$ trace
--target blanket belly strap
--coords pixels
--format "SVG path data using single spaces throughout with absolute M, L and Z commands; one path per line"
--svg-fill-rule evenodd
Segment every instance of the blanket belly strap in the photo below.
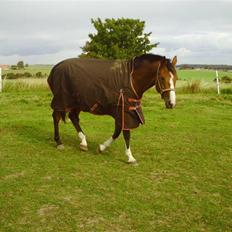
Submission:
M 117 107 L 121 106 L 120 105 L 120 99 L 122 102 L 122 110 L 121 114 L 122 112 L 121 119 L 121 126 L 123 131 L 125 128 L 125 120 L 124 111 L 125 105 L 124 98 L 123 89 L 120 89 L 120 93 L 118 99 Z
M 141 104 L 134 106 L 129 106 L 129 108 L 127 109 L 131 110 L 135 110 L 139 108 L 141 108 Z

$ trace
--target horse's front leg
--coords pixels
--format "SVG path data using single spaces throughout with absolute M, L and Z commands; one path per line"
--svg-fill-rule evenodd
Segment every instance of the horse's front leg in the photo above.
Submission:
M 126 146 L 126 151 L 125 151 L 127 158 L 128 156 L 128 161 L 126 161 L 130 164 L 132 164 L 136 163 L 136 159 L 133 157 L 130 147 L 130 130 L 123 130 L 123 134 Z
M 100 152 L 102 152 L 106 150 L 112 143 L 115 139 L 117 139 L 121 132 L 121 127 L 116 124 L 116 121 L 115 123 L 115 127 L 114 134 L 108 139 L 103 143 L 99 145 L 98 150 Z

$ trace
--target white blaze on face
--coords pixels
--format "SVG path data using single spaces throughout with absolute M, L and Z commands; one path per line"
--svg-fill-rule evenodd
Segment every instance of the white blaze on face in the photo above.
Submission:
M 169 95 L 170 101 L 170 102 L 174 107 L 176 103 L 176 96 L 175 92 L 174 88 L 175 90 L 174 81 L 174 77 L 172 73 L 170 71 L 169 73 L 171 77 L 170 78 L 170 89 L 174 89 L 172 90 L 171 90 Z

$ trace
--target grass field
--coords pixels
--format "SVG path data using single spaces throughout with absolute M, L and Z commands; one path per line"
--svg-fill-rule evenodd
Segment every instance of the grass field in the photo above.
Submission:
M 232 171 L 232 125 L 231 121 L 232 109 L 232 95 L 196 94 L 187 95 L 179 94 L 177 98 L 177 107 L 173 110 L 166 110 L 159 96 L 151 91 L 145 95 L 143 103 L 146 124 L 133 131 L 131 144 L 134 155 L 139 162 L 139 166 L 130 166 L 125 163 L 124 143 L 121 137 L 103 154 L 99 155 L 96 152 L 97 145 L 110 136 L 113 130 L 113 122 L 111 118 L 103 116 L 99 117 L 88 114 L 81 114 L 81 123 L 89 141 L 89 151 L 85 153 L 79 151 L 79 142 L 75 131 L 70 122 L 61 125 L 61 134 L 65 147 L 64 151 L 56 150 L 53 140 L 53 129 L 50 105 L 51 93 L 45 88 L 37 88 L 25 91 L 16 88 L 12 89 L 8 88 L 0 96 L 0 173 L 1 177 L 0 220 L 0 231 L 42 231 L 160 231 L 231 231 L 232 225 L 232 187 L 231 183 Z
M 211 82 L 216 78 L 216 74 L 214 70 L 210 70 L 202 69 L 198 70 L 196 69 L 194 70 L 178 70 L 178 75 L 180 79 L 185 80 L 201 80 Z M 219 74 L 219 78 L 224 76 L 228 76 L 232 78 L 232 72 L 219 71 L 218 74 Z

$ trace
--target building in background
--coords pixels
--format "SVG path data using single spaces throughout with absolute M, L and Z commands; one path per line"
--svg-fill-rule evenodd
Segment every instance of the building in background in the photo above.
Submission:
M 0 68 L 3 70 L 9 70 L 10 68 L 10 66 L 6 64 L 0 64 Z

